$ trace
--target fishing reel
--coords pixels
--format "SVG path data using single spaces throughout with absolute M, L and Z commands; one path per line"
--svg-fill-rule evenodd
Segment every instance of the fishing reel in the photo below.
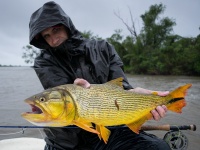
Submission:
M 142 126 L 142 129 L 147 131 L 152 130 L 159 130 L 168 131 L 164 136 L 164 138 L 163 138 L 168 144 L 172 150 L 186 150 L 188 146 L 188 140 L 186 136 L 180 131 L 183 130 L 189 130 L 196 131 L 196 125 L 184 125 L 180 126 L 172 125 L 156 125 L 158 126 L 144 125 L 146 126 Z
M 175 131 L 170 131 L 166 133 L 163 139 L 166 141 L 172 150 L 186 150 L 188 146 L 188 138 L 179 130 Z

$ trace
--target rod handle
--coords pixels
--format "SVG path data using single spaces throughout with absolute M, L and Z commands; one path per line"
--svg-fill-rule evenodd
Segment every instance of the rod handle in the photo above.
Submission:
M 179 126 L 175 125 L 171 125 L 167 124 L 168 125 L 143 125 L 141 128 L 141 130 L 149 131 L 152 130 L 160 130 L 167 131 L 174 130 L 172 131 L 181 130 L 189 130 L 196 131 L 196 125 L 192 124 L 193 125 L 183 125 Z

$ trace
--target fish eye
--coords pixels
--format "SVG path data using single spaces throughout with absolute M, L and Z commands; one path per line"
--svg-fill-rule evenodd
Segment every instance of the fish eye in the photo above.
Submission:
M 44 97 L 40 97 L 39 101 L 40 99 L 40 102 L 45 102 L 45 98 Z

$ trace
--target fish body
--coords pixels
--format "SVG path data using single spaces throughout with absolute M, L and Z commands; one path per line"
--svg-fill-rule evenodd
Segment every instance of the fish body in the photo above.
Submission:
M 73 84 L 68 84 L 59 86 L 46 90 L 41 93 L 35 95 L 25 100 L 25 102 L 29 103 L 32 107 L 33 112 L 27 113 L 23 113 L 22 116 L 23 117 L 32 123 L 37 125 L 61 127 L 62 126 L 75 125 L 80 127 L 90 132 L 96 133 L 101 138 L 103 138 L 104 142 L 107 143 L 110 133 L 110 132 L 105 126 L 127 125 L 133 132 L 138 133 L 142 125 L 148 120 L 152 118 L 151 110 L 155 109 L 156 106 L 161 105 L 166 105 L 168 109 L 175 112 L 180 113 L 182 109 L 186 104 L 185 97 L 187 89 L 191 87 L 191 84 L 187 84 L 178 88 L 165 97 L 161 97 L 155 94 L 149 95 L 136 93 L 124 90 L 122 84 L 123 78 L 118 78 L 104 84 L 92 84 L 90 88 L 84 88 L 80 86 Z M 94 130 L 91 123 L 93 123 L 97 126 Z

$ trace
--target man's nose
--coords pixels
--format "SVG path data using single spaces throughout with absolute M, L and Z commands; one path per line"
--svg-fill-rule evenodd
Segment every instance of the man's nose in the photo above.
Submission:
M 55 36 L 52 36 L 51 40 L 52 42 L 52 44 L 56 44 L 58 42 L 59 38 Z

